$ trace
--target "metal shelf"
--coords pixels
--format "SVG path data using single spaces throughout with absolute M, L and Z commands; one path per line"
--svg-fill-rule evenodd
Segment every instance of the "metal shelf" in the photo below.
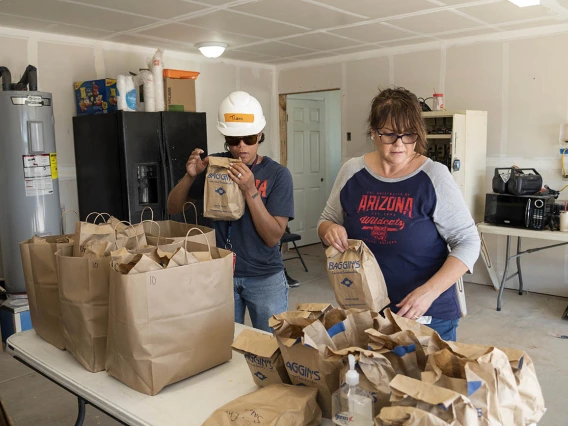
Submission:
M 427 139 L 451 139 L 452 135 L 450 134 L 428 134 L 427 137 Z

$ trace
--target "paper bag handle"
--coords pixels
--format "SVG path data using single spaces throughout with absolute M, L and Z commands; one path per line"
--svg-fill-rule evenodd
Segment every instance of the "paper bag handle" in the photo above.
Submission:
M 144 222 L 143 218 L 144 212 L 148 209 L 149 209 L 152 215 L 150 220 L 153 221 L 154 221 L 154 213 L 152 208 L 148 206 L 145 206 L 141 212 L 140 221 L 143 222 Z
M 126 224 L 130 225 L 126 228 L 124 229 L 128 229 L 130 227 L 132 228 L 136 225 L 132 225 L 130 222 L 126 221 L 118 221 L 115 225 L 113 229 L 114 232 L 113 233 L 115 237 L 115 247 L 118 251 L 117 233 L 116 229 L 118 225 L 119 224 L 124 223 L 122 224 Z M 138 234 L 135 234 L 135 235 L 137 242 L 136 246 L 138 247 L 139 243 L 139 239 Z
M 185 202 L 182 208 L 183 218 L 184 216 L 184 221 L 187 225 L 187 221 L 185 213 L 185 207 L 188 203 L 189 204 L 192 206 L 193 206 L 195 213 L 195 225 L 197 225 L 198 214 L 197 209 L 194 203 L 189 201 L 188 201 L 186 202 Z
M 189 235 L 193 230 L 197 230 L 198 231 L 203 235 L 204 235 L 206 242 L 207 240 L 208 251 L 209 249 L 210 260 L 212 260 L 211 247 L 209 242 L 205 234 L 201 229 L 197 228 L 191 228 L 186 234 L 184 245 L 186 259 L 186 263 L 189 264 L 187 257 L 187 244 Z
M 89 217 L 94 214 L 96 215 L 94 220 L 93 223 L 94 224 L 96 224 L 97 219 L 102 216 L 104 220 L 104 215 L 107 215 L 110 219 L 111 215 L 107 213 L 92 212 L 88 214 L 85 220 L 85 222 L 88 222 Z
M 72 212 L 76 214 L 77 215 L 77 219 L 79 219 L 79 215 L 75 210 L 67 209 L 63 211 L 60 217 L 60 229 L 61 235 L 64 235 L 64 228 L 63 221 L 64 217 L 67 213 Z
M 161 234 L 160 224 L 157 222 L 153 220 L 144 220 L 139 223 L 151 223 L 155 224 L 158 228 L 158 232 L 157 245 L 158 247 Z

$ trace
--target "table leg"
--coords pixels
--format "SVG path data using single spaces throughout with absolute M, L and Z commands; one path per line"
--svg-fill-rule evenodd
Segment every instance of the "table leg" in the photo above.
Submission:
M 504 290 L 508 272 L 509 267 L 509 263 L 510 239 L 511 238 L 508 234 L 506 237 L 506 256 L 505 267 L 499 290 L 497 305 L 497 311 L 501 311 L 501 304 Z
M 76 426 L 82 426 L 85 419 L 86 409 L 86 404 L 87 402 L 81 397 L 79 396 L 77 397 L 78 401 L 78 412 L 77 419 L 75 425 Z
M 519 286 L 519 295 L 523 295 L 523 279 L 522 275 L 520 257 L 519 253 L 521 252 L 521 237 L 517 237 L 517 254 L 516 261 L 518 274 Z

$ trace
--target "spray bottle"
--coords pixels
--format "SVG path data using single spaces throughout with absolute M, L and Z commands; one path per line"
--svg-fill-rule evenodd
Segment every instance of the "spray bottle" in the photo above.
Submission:
M 374 417 L 373 408 L 373 399 L 371 394 L 367 391 L 359 387 L 359 374 L 355 369 L 355 359 L 354 355 L 350 354 L 348 356 L 350 368 L 345 377 L 345 383 L 332 395 L 332 404 L 333 422 L 337 425 L 362 426 L 372 426 Z

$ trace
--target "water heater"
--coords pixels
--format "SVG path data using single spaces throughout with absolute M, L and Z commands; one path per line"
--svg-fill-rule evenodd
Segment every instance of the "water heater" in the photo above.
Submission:
M 5 283 L 7 292 L 13 294 L 26 292 L 19 247 L 19 243 L 34 236 L 59 235 L 60 204 L 52 100 L 52 94 L 37 91 L 37 80 L 35 67 L 29 66 L 20 82 L 12 84 L 9 71 L 4 67 L 0 67 L 3 90 L 0 94 L 0 240 Z

